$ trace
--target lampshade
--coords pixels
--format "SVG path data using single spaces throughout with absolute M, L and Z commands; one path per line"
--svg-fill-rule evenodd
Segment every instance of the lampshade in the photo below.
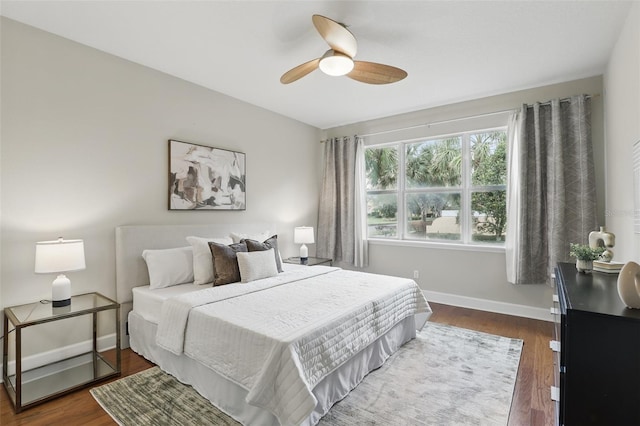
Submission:
M 329 50 L 324 54 L 319 63 L 319 68 L 326 74 L 332 76 L 340 76 L 345 75 L 352 71 L 354 67 L 354 62 L 350 57 L 340 52 Z
M 65 240 L 61 237 L 55 241 L 45 241 L 36 243 L 35 261 L 35 273 L 58 273 L 74 271 L 85 269 L 84 244 L 82 240 Z M 52 284 L 52 304 L 54 308 L 57 308 L 70 305 L 71 301 L 71 297 L 70 280 L 63 274 L 59 274 Z
M 84 245 L 83 240 L 64 240 L 61 236 L 58 240 L 52 241 L 36 242 L 35 265 L 35 273 L 52 273 L 76 271 L 85 269 Z
M 313 227 L 296 227 L 294 230 L 294 243 L 299 244 L 310 244 L 314 243 L 314 234 Z

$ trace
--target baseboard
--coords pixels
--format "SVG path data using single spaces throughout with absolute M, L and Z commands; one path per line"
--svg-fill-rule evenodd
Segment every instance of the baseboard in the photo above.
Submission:
M 92 351 L 93 340 L 87 340 L 75 344 L 28 356 L 22 359 L 22 371 L 28 371 L 54 363 Z M 100 352 L 111 349 L 116 348 L 116 334 L 112 333 L 101 337 L 97 339 L 97 347 Z M 15 374 L 15 361 L 9 361 L 8 366 L 9 374 Z M 42 370 L 42 377 L 47 376 L 49 373 L 46 368 Z M 0 382 L 2 384 L 3 370 L 0 364 Z M 68 366 L 69 369 L 75 364 L 71 361 Z M 55 367 L 60 369 L 60 366 Z
M 549 309 L 541 308 L 489 300 L 457 295 L 438 292 L 433 291 L 423 290 L 423 293 L 428 301 L 461 307 L 503 314 L 540 320 L 547 321 L 554 321 Z

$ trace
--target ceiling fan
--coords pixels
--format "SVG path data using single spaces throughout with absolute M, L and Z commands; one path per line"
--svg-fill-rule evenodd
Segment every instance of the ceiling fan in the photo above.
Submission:
M 357 52 L 357 43 L 355 37 L 344 25 L 326 17 L 315 14 L 312 18 L 313 24 L 319 33 L 331 48 L 325 52 L 323 56 L 304 63 L 295 67 L 283 74 L 279 81 L 283 84 L 289 84 L 305 76 L 318 68 L 325 73 L 332 76 L 340 76 L 345 75 L 350 78 L 367 84 L 387 84 L 396 82 L 405 78 L 407 74 L 404 70 L 392 66 L 370 62 L 353 60 Z

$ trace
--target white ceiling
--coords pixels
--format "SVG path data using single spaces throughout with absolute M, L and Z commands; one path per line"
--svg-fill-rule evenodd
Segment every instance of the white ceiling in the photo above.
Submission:
M 629 10 L 631 2 L 615 1 L 324 1 L 115 1 L 61 1 L 1 0 L 0 7 L 2 15 L 220 92 L 322 129 L 487 96 L 601 74 Z M 329 77 L 318 70 L 292 84 L 282 85 L 278 80 L 284 72 L 301 63 L 321 56 L 328 47 L 313 27 L 311 17 L 316 12 L 348 25 L 358 41 L 357 59 L 394 65 L 408 71 L 408 78 L 398 83 L 378 86 L 363 84 L 345 77 Z

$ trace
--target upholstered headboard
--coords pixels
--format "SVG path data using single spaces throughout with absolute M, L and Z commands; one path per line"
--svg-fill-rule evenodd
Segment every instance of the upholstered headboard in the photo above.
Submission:
M 121 226 L 116 228 L 116 299 L 121 304 L 122 344 L 123 349 L 129 346 L 126 324 L 128 315 L 132 308 L 133 297 L 132 288 L 138 286 L 149 285 L 149 276 L 145 261 L 141 256 L 144 249 L 158 249 L 182 247 L 190 245 L 185 238 L 189 236 L 216 237 L 228 236 L 232 232 L 251 234 L 256 233 L 261 233 L 267 230 L 274 234 L 278 232 L 274 224 L 261 223 L 253 223 L 249 224 L 214 224 L 192 225 L 141 225 Z

